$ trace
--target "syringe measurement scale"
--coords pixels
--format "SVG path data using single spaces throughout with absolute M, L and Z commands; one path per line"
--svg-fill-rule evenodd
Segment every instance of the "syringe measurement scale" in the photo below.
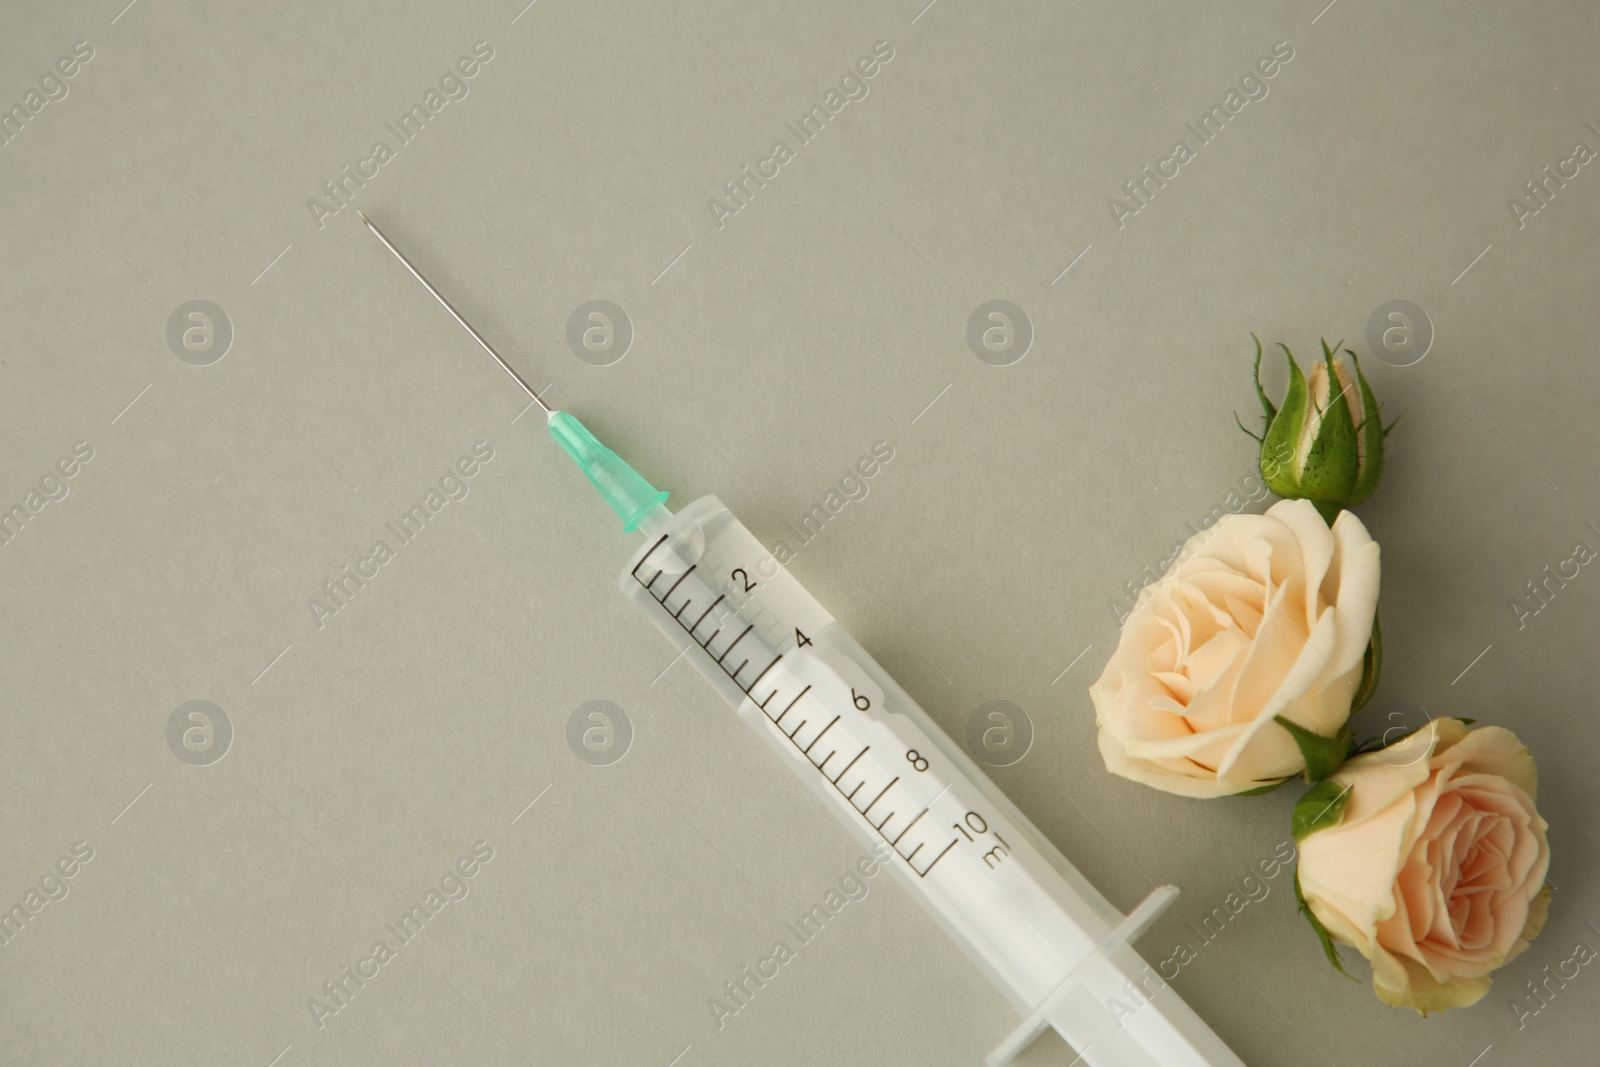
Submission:
M 1163 990 L 1130 1016 L 1113 1015 L 1108 1003 L 1141 986 L 1148 969 L 1129 943 L 1177 893 L 1163 886 L 1126 918 L 1099 894 L 857 642 L 715 497 L 702 497 L 674 516 L 663 504 L 668 495 L 655 489 L 568 413 L 552 410 L 363 214 L 360 218 L 546 412 L 551 433 L 624 521 L 625 532 L 644 532 L 646 540 L 619 577 L 619 586 L 862 842 L 888 842 L 897 878 L 1026 1015 L 1020 1026 L 987 1058 L 991 1066 L 1006 1063 L 1048 1026 L 1057 1029 L 1091 1067 L 1244 1067 L 1241 1062 L 1171 989 Z
M 915 837 L 906 839 L 952 786 L 930 771 L 929 756 L 914 748 L 903 751 L 906 765 L 891 777 L 876 757 L 863 761 L 884 738 L 870 738 L 867 722 L 845 722 L 847 710 L 831 715 L 815 682 L 804 682 L 787 667 L 777 670 L 786 653 L 772 653 L 765 636 L 750 636 L 757 623 L 736 626 L 747 616 L 726 589 L 711 600 L 711 590 L 701 578 L 681 591 L 698 566 L 693 564 L 673 580 L 664 567 L 657 567 L 648 582 L 643 577 L 669 538 L 663 533 L 628 571 L 687 638 L 691 639 L 787 741 L 884 842 L 890 846 L 920 879 L 964 839 L 971 843 L 988 834 L 987 820 L 979 812 L 967 810 L 948 830 L 940 829 L 936 813 Z M 758 593 L 763 584 L 745 568 L 734 568 L 729 576 L 731 593 Z M 861 713 L 871 709 L 872 696 L 852 686 L 848 706 Z M 792 654 L 816 644 L 798 624 L 788 642 Z M 997 834 L 984 863 L 993 866 L 1009 852 L 1009 845 Z M 792 627 L 776 620 L 766 629 L 781 636 Z M 748 681 L 740 681 L 752 664 L 767 660 Z M 729 667 L 730 656 L 738 649 L 737 666 Z M 925 803 L 917 802 L 934 788 Z M 895 816 L 915 810 L 908 818 Z

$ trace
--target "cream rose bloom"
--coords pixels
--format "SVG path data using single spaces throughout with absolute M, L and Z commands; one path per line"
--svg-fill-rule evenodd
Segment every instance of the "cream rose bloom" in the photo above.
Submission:
M 1189 541 L 1165 576 L 1144 590 L 1123 628 L 1119 645 L 1090 693 L 1096 712 L 1101 755 L 1111 772 L 1180 795 L 1208 798 L 1233 794 L 1275 783 L 1305 769 L 1304 759 L 1291 733 L 1274 719 L 1279 716 L 1324 737 L 1335 737 L 1349 716 L 1373 626 L 1379 587 L 1379 547 L 1352 512 L 1341 511 L 1331 529 L 1310 501 L 1286 499 L 1260 515 L 1227 515 Z
M 1497 726 L 1468 730 L 1460 720 L 1442 718 L 1389 748 L 1351 759 L 1329 779 L 1350 790 L 1341 822 L 1308 835 L 1300 844 L 1299 883 L 1309 908 L 1333 938 L 1356 948 L 1371 961 L 1375 991 L 1387 1003 L 1427 1012 L 1473 1004 L 1490 990 L 1490 972 L 1522 953 L 1544 924 L 1550 895 L 1544 884 L 1550 858 L 1545 822 L 1535 809 L 1536 770 L 1533 758 L 1513 734 Z

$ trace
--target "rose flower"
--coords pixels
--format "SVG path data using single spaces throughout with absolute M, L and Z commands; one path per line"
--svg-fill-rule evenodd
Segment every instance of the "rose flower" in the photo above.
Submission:
M 1360 521 L 1347 510 L 1330 527 L 1309 500 L 1280 501 L 1263 515 L 1231 514 L 1189 540 L 1163 578 L 1144 589 L 1123 628 L 1118 647 L 1090 692 L 1099 725 L 1099 748 L 1109 771 L 1171 793 L 1208 799 L 1273 785 L 1305 769 L 1306 762 L 1294 735 L 1277 718 L 1326 738 L 1337 738 L 1349 715 L 1373 629 L 1379 585 L 1379 548 Z
M 1550 892 L 1544 884 L 1550 858 L 1545 822 L 1535 809 L 1536 765 L 1523 744 L 1503 727 L 1468 728 L 1460 719 L 1440 719 L 1387 748 L 1351 759 L 1327 781 L 1340 786 L 1326 828 L 1314 829 L 1300 841 L 1299 886 L 1310 911 L 1334 940 L 1353 946 L 1371 961 L 1375 992 L 1384 1002 L 1425 1013 L 1475 1003 L 1490 990 L 1491 972 L 1522 953 L 1544 925 Z

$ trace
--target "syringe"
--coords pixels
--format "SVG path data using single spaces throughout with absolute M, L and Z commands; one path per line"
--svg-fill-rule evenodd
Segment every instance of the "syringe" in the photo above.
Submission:
M 362 213 L 361 220 L 546 412 L 549 430 L 621 519 L 626 532 L 645 535 L 618 584 L 738 713 L 863 843 L 895 853 L 889 863 L 898 880 L 1013 1002 L 1024 1019 L 986 1059 L 990 1067 L 1007 1063 L 1047 1028 L 1054 1027 L 1089 1067 L 1244 1067 L 1241 1061 L 1129 945 L 1178 894 L 1174 886 L 1159 887 L 1126 917 L 1108 902 L 992 783 L 974 763 L 717 498 L 706 495 L 675 515 L 664 506 L 667 498 L 567 412 L 552 409 Z

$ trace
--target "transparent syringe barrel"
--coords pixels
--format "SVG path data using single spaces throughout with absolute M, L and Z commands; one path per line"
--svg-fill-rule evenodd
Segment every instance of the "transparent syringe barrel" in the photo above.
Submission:
M 869 847 L 893 850 L 885 864 L 1026 1015 L 1049 999 L 1048 1020 L 1093 1067 L 1243 1067 L 1235 1056 L 1126 944 L 1099 951 L 1123 916 L 1087 881 L 850 635 L 715 497 L 703 497 L 651 533 L 619 579 L 619 585 L 834 813 Z

